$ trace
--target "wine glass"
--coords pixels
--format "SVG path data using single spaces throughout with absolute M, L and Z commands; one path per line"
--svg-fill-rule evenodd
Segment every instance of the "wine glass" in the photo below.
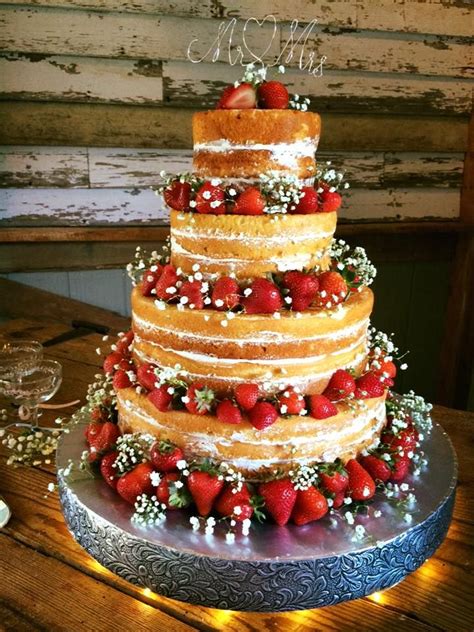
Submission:
M 62 381 L 62 367 L 59 362 L 52 360 L 43 360 L 31 369 L 31 365 L 26 373 L 22 371 L 14 373 L 7 378 L 0 376 L 0 394 L 11 400 L 19 406 L 19 416 L 22 421 L 28 421 L 33 426 L 37 426 L 38 412 L 39 404 L 45 402 L 55 395 L 59 388 Z
M 43 355 L 43 348 L 40 342 L 29 340 L 22 340 L 10 341 L 0 340 L 0 380 L 7 380 L 24 376 L 32 372 L 41 362 Z

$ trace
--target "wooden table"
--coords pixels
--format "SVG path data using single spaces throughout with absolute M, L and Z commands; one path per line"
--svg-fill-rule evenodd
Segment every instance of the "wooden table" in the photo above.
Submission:
M 474 424 L 474 414 L 436 407 L 433 415 L 449 433 L 459 456 L 460 475 L 454 517 L 447 538 L 433 558 L 396 587 L 360 600 L 318 610 L 278 614 L 238 613 L 188 605 L 162 597 L 127 583 L 100 566 L 73 540 L 65 526 L 56 493 L 48 495 L 47 485 L 55 480 L 53 467 L 22 468 L 16 469 L 6 465 L 4 450 L 0 457 L 0 491 L 11 507 L 14 517 L 0 533 L 0 629 L 13 630 L 81 631 L 138 630 L 172 631 L 191 630 L 285 630 L 283 631 L 370 630 L 402 631 L 452 630 L 457 632 L 474 629 L 472 553 L 474 522 L 471 510 L 474 462 L 471 448 Z M 101 362 L 95 348 L 106 345 L 96 333 L 47 348 L 47 356 L 62 361 L 65 379 L 54 401 L 60 403 L 80 398 L 83 402 L 87 387 Z M 69 329 L 70 325 L 45 318 L 44 310 L 40 324 L 19 317 L 2 325 L 0 332 L 8 336 L 44 341 Z M 110 326 L 120 327 L 123 320 L 110 314 Z M 45 415 L 45 421 L 53 421 L 54 415 Z

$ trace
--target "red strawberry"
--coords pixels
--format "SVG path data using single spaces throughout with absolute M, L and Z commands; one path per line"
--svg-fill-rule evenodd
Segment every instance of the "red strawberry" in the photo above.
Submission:
M 205 471 L 195 470 L 189 474 L 187 481 L 189 491 L 196 505 L 198 512 L 201 516 L 207 516 L 212 510 L 214 502 L 224 486 L 224 481 L 217 476 Z
M 218 109 L 250 109 L 256 107 L 256 95 L 254 87 L 250 84 L 246 83 L 242 83 L 237 86 L 227 86 L 224 91 L 216 107 Z
M 143 275 L 140 288 L 142 296 L 150 296 L 155 293 L 152 292 L 155 288 L 157 282 L 161 274 L 163 267 L 159 264 L 155 264 L 152 269 L 147 270 Z
M 376 483 L 380 481 L 380 482 L 384 483 L 388 481 L 392 473 L 389 464 L 384 460 L 374 455 L 361 456 L 359 461 L 362 466 L 370 475 Z
M 102 476 L 107 483 L 109 485 L 115 490 L 117 485 L 118 480 L 117 471 L 113 466 L 117 457 L 119 453 L 116 451 L 112 451 L 102 457 L 100 464 L 100 471 Z
M 102 423 L 98 423 L 94 422 L 88 424 L 85 430 L 84 435 L 88 444 L 92 444 L 91 443 L 100 432 L 102 427 Z
M 326 396 L 319 394 L 309 396 L 309 403 L 310 415 L 316 419 L 325 419 L 337 415 L 338 412 L 336 407 Z
M 190 211 L 190 206 L 191 186 L 189 182 L 182 182 L 179 180 L 173 180 L 164 190 L 163 195 L 165 203 L 172 209 L 179 211 Z
M 211 411 L 215 398 L 214 392 L 208 387 L 201 383 L 196 382 L 190 385 L 187 390 L 186 395 L 187 400 L 185 401 L 185 405 L 188 411 L 194 414 L 203 415 Z
M 288 107 L 289 99 L 289 95 L 285 86 L 281 83 L 277 81 L 269 81 L 267 82 L 263 82 L 258 88 L 258 104 L 260 108 L 267 109 L 285 109 Z
M 319 288 L 317 296 L 317 302 L 320 307 L 330 307 L 342 302 L 348 294 L 348 287 L 342 276 L 338 272 L 332 271 L 327 271 L 318 276 L 319 284 Z
M 283 286 L 289 289 L 289 295 L 292 299 L 291 306 L 292 310 L 297 311 L 302 311 L 308 308 L 314 300 L 319 287 L 319 282 L 316 276 L 298 271 L 291 271 L 285 273 L 283 277 Z
M 345 496 L 345 491 L 340 492 L 336 493 L 333 499 L 333 503 L 332 508 L 337 509 L 339 508 L 343 505 Z
M 212 185 L 208 180 L 199 189 L 196 195 L 196 211 L 203 214 L 215 214 L 217 215 L 226 213 L 225 198 L 225 191 L 219 186 Z
M 260 190 L 254 187 L 249 187 L 242 192 L 238 197 L 233 208 L 233 213 L 240 215 L 263 215 L 266 204 L 266 201 Z
M 328 399 L 334 402 L 344 399 L 355 391 L 356 387 L 356 383 L 352 375 L 345 370 L 339 368 L 332 376 L 326 388 L 323 393 Z
M 272 282 L 264 278 L 256 278 L 250 286 L 251 292 L 248 296 L 243 295 L 242 304 L 247 314 L 255 314 L 272 313 L 281 309 L 283 303 L 279 288 Z
M 91 411 L 91 417 L 93 421 L 98 422 L 105 422 L 110 420 L 109 417 L 109 413 L 107 409 L 103 406 L 99 406 L 97 407 Z
M 167 441 L 157 441 L 151 446 L 150 453 L 150 460 L 155 469 L 161 472 L 168 472 L 176 470 L 176 464 L 184 458 L 182 450 L 177 446 Z
M 90 448 L 89 459 L 90 463 L 98 461 L 101 456 L 113 449 L 120 434 L 120 432 L 117 425 L 111 422 L 106 422 L 101 425 L 100 431 L 90 440 Z
M 342 203 L 342 198 L 340 194 L 336 191 L 332 192 L 328 189 L 326 187 L 320 195 L 321 203 L 319 211 L 324 212 L 332 212 L 337 211 L 340 207 Z
M 278 418 L 278 413 L 275 407 L 270 402 L 257 402 L 253 408 L 247 412 L 251 424 L 258 430 L 263 430 L 272 425 Z
M 240 302 L 240 289 L 235 279 L 228 277 L 221 277 L 216 282 L 213 288 L 211 297 L 213 306 L 220 311 L 230 310 L 237 306 Z
M 119 337 L 115 345 L 115 350 L 125 356 L 130 355 L 130 346 L 132 343 L 134 338 L 134 334 L 132 330 L 130 330 Z
M 117 486 L 117 491 L 125 500 L 131 504 L 135 504 L 138 495 L 145 494 L 149 495 L 153 493 L 153 488 L 150 476 L 153 470 L 152 466 L 149 462 L 141 463 L 132 470 L 128 472 L 118 479 Z
M 236 424 L 241 423 L 242 419 L 242 415 L 240 410 L 230 399 L 225 399 L 218 404 L 216 410 L 216 415 L 219 420 L 225 423 Z
M 175 504 L 170 504 L 170 497 L 176 489 L 173 485 L 180 477 L 180 474 L 177 472 L 168 472 L 163 475 L 156 489 L 156 494 L 157 500 L 165 505 L 169 509 L 177 509 L 180 507 Z
M 354 459 L 350 459 L 345 466 L 349 476 L 348 493 L 353 500 L 360 501 L 364 501 L 372 498 L 375 493 L 376 487 L 374 481 L 368 472 Z
M 336 470 L 331 473 L 325 472 L 321 472 L 320 476 L 322 484 L 325 490 L 329 492 L 334 494 L 338 494 L 345 491 L 348 485 L 349 481 L 348 475 L 346 470 L 341 466 L 339 470 Z
M 187 305 L 192 309 L 204 309 L 204 302 L 203 283 L 198 280 L 184 282 L 179 290 L 179 297 L 187 299 Z
M 242 488 L 239 492 L 233 485 L 227 485 L 217 500 L 215 507 L 216 511 L 223 517 L 231 516 L 237 521 L 242 521 L 251 517 L 253 513 L 253 508 L 251 504 L 251 497 L 247 486 L 243 484 Z
M 393 361 L 385 360 L 381 360 L 379 368 L 371 368 L 374 373 L 382 378 L 387 379 L 393 380 L 396 376 L 397 370 L 396 366 Z
M 133 367 L 129 359 L 124 357 L 121 353 L 115 351 L 110 354 L 104 359 L 103 368 L 105 375 L 112 375 L 116 370 L 121 369 L 127 371 L 133 369 Z
M 306 403 L 304 397 L 291 386 L 289 386 L 281 393 L 277 397 L 279 408 L 281 414 L 298 415 L 304 410 L 306 409 Z
M 115 390 L 119 390 L 125 388 L 132 387 L 132 382 L 127 372 L 119 368 L 114 374 L 112 383 Z
M 174 298 L 177 294 L 177 290 L 176 285 L 179 279 L 175 268 L 170 264 L 168 264 L 163 267 L 162 273 L 155 286 L 157 299 L 168 300 Z
M 268 512 L 279 526 L 285 525 L 289 520 L 293 510 L 297 497 L 297 493 L 293 484 L 290 479 L 286 478 L 263 483 L 258 486 L 258 494 L 263 497 L 265 502 L 265 506 Z
M 401 482 L 408 476 L 410 467 L 410 459 L 406 456 L 395 458 L 395 462 L 389 480 L 397 483 Z
M 294 206 L 290 206 L 289 212 L 292 214 L 309 214 L 314 213 L 318 211 L 318 204 L 319 204 L 317 191 L 314 187 L 310 186 L 305 186 L 301 188 L 301 193 L 304 194 Z
M 398 450 L 400 448 L 404 453 L 404 455 L 408 455 L 409 452 L 413 452 L 415 450 L 418 439 L 418 432 L 413 428 L 407 428 L 395 435 L 391 433 L 385 432 L 382 436 L 382 442 L 389 445 L 392 450 Z
M 305 490 L 298 490 L 296 501 L 291 519 L 294 523 L 299 526 L 321 519 L 328 511 L 328 506 L 327 501 L 323 494 L 313 486 Z
M 165 384 L 153 389 L 148 393 L 147 398 L 159 411 L 164 412 L 170 410 L 171 405 L 173 397 L 168 391 L 170 387 Z
M 248 411 L 254 407 L 259 397 L 259 389 L 258 385 L 250 383 L 245 383 L 237 386 L 234 392 L 235 399 L 239 405 L 243 410 Z
M 385 391 L 385 387 L 378 376 L 377 376 L 372 372 L 370 372 L 356 379 L 356 388 L 354 394 L 355 398 L 360 399 L 365 399 L 379 397 L 383 395 Z
M 150 363 L 144 363 L 137 368 L 137 380 L 142 387 L 150 391 L 154 390 L 157 377 L 154 371 L 158 368 L 157 365 Z

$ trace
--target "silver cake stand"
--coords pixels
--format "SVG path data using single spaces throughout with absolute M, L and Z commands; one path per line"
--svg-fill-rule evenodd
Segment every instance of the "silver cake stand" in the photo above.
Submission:
M 401 581 L 433 554 L 445 537 L 450 521 L 454 502 L 457 470 L 455 453 L 448 437 L 439 425 L 434 425 L 431 435 L 424 440 L 423 448 L 430 463 L 416 479 L 410 478 L 406 481 L 415 488 L 417 502 L 410 510 L 411 524 L 407 523 L 406 509 L 402 509 L 382 496 L 372 504 L 369 516 L 358 515 L 354 523 L 364 525 L 366 536 L 357 539 L 354 528 L 341 517 L 327 517 L 318 522 L 301 527 L 264 524 L 252 527 L 248 538 L 237 533 L 234 544 L 226 543 L 225 532 L 217 530 L 210 536 L 192 531 L 186 511 L 171 511 L 162 525 L 142 528 L 131 522 L 132 508 L 99 478 L 85 478 L 83 472 L 59 478 L 60 497 L 66 522 L 73 536 L 98 562 L 129 582 L 177 600 L 211 607 L 244 611 L 272 612 L 316 608 L 358 598 L 391 586 Z M 58 452 L 58 468 L 64 468 L 71 459 L 77 463 L 84 447 L 83 426 L 78 426 L 69 434 L 62 437 Z M 373 518 L 373 511 L 379 509 L 382 517 Z

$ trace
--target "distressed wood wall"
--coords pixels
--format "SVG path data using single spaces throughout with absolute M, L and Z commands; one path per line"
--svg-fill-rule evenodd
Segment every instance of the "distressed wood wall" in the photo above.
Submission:
M 147 187 L 158 182 L 158 171 L 189 166 L 192 110 L 213 107 L 224 85 L 242 73 L 224 63 L 191 64 L 186 59 L 187 43 L 194 37 L 210 46 L 221 18 L 237 17 L 240 25 L 250 16 L 261 18 L 272 12 L 280 22 L 277 35 L 265 56 L 269 59 L 283 46 L 293 16 L 305 23 L 316 17 L 320 24 L 311 37 L 311 46 L 327 59 L 324 75 L 317 79 L 290 66 L 285 77 L 289 90 L 311 98 L 313 109 L 323 114 L 322 157 L 345 169 L 353 186 L 342 216 L 346 220 L 455 220 L 459 218 L 460 190 L 467 137 L 467 120 L 471 107 L 473 66 L 470 42 L 472 15 L 469 2 L 452 1 L 384 0 L 374 3 L 351 0 L 320 3 L 301 0 L 290 4 L 284 0 L 259 2 L 218 0 L 136 0 L 127 3 L 116 0 L 21 0 L 0 9 L 0 113 L 4 120 L 1 180 L 0 225 L 30 227 L 72 225 L 167 225 L 166 211 Z M 250 29 L 248 42 L 257 52 L 274 28 L 269 23 Z

